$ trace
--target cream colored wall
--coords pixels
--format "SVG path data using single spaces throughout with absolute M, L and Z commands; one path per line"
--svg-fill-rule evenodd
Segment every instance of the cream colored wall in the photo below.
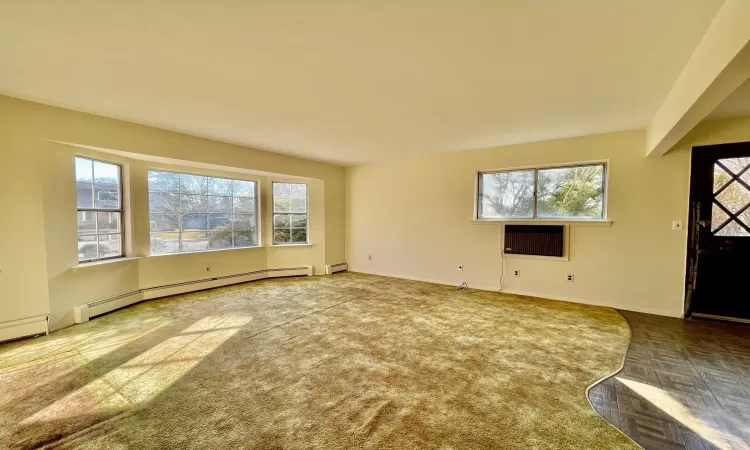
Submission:
M 75 305 L 147 287 L 205 278 L 207 265 L 211 266 L 210 276 L 228 275 L 272 267 L 315 265 L 316 273 L 323 273 L 325 264 L 344 261 L 343 221 L 344 170 L 340 167 L 179 134 L 0 96 L 0 117 L 10 119 L 0 122 L 0 149 L 3 157 L 0 206 L 14 212 L 14 217 L 2 216 L 3 231 L 0 235 L 0 322 L 49 313 L 52 330 L 73 324 L 72 309 Z M 145 157 L 161 157 L 270 173 L 282 173 L 292 177 L 307 177 L 310 185 L 310 235 L 315 246 L 283 249 L 259 248 L 149 257 L 147 172 L 149 168 L 165 168 L 189 172 L 255 179 L 262 186 L 284 176 L 253 176 L 160 164 L 47 141 L 58 141 L 128 152 Z M 126 174 L 126 201 L 128 205 L 128 255 L 143 258 L 73 269 L 77 263 L 74 171 L 73 154 L 83 154 L 123 164 Z M 261 213 L 267 205 L 263 199 Z
M 38 177 L 30 173 L 41 164 L 39 152 L 34 152 L 32 143 L 25 139 L 21 131 L 20 120 L 11 105 L 0 98 L 0 328 L 3 323 L 45 314 L 49 311 L 48 292 L 46 280 L 46 260 L 43 215 L 41 198 L 42 194 L 42 187 Z
M 682 312 L 686 243 L 686 231 L 671 231 L 672 220 L 687 221 L 688 199 L 689 151 L 676 151 L 661 158 L 644 158 L 646 134 L 644 130 L 448 154 L 384 164 L 365 165 L 348 169 L 346 206 L 348 239 L 347 258 L 351 270 L 417 278 L 458 285 L 465 280 L 470 286 L 499 289 L 502 268 L 500 249 L 500 225 L 472 222 L 476 171 L 609 159 L 608 218 L 614 222 L 611 226 L 592 226 L 572 223 L 570 230 L 570 258 L 567 262 L 507 257 L 503 290 L 676 316 Z M 566 281 L 566 274 L 576 275 L 573 284 Z M 509 276 L 515 270 L 521 270 L 521 277 Z M 464 272 L 457 271 L 457 264 L 464 264 Z

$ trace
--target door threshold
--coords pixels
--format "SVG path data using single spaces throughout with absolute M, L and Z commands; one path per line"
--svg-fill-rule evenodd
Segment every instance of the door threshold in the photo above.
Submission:
M 750 324 L 750 319 L 747 319 L 731 317 L 716 315 L 701 313 L 694 313 L 690 316 L 700 318 L 719 320 L 735 322 L 742 323 Z

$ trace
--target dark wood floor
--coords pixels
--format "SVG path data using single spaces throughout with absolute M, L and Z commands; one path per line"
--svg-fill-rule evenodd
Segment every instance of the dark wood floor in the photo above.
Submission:
M 627 320 L 632 330 L 632 338 L 623 369 L 590 390 L 589 398 L 599 414 L 646 449 L 750 449 L 750 325 L 698 320 L 683 320 L 630 312 L 620 311 Z

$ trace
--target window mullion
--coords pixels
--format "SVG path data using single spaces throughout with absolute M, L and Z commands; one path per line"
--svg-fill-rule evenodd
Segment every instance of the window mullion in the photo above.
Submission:
M 538 169 L 534 169 L 534 176 L 533 199 L 533 217 L 535 220 L 538 216 L 538 175 L 539 171 Z

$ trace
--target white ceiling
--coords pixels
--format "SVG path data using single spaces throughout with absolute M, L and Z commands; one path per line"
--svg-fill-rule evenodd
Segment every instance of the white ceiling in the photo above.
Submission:
M 717 107 L 707 118 L 710 119 L 720 119 L 750 115 L 750 79 L 749 79 Z
M 646 127 L 724 0 L 353 0 L 263 1 L 131 0 L 120 2 L 96 0 L 8 0 L 0 2 L 0 93 L 186 133 L 342 164 L 351 164 L 438 152 L 461 150 L 635 128 Z

